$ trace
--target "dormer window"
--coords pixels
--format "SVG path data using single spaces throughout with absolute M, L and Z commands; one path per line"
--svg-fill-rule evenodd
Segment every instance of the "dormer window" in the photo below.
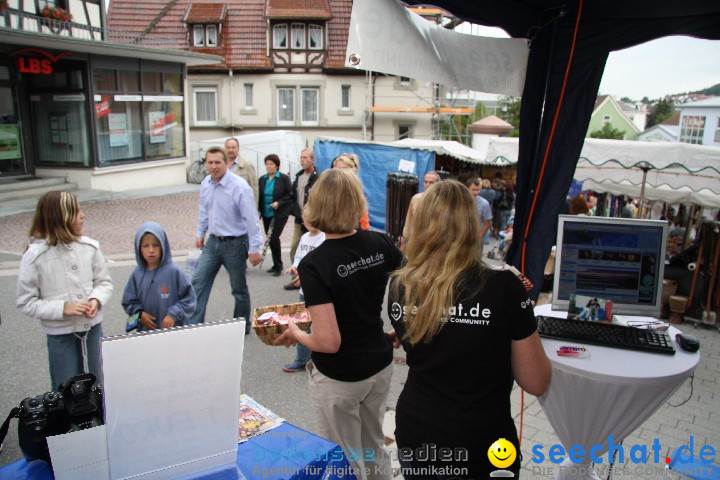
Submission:
M 296 22 L 290 23 L 281 23 L 273 25 L 273 48 L 276 49 L 310 50 L 322 50 L 324 47 L 324 26 L 316 24 L 309 24 Z
M 218 25 L 214 24 L 208 24 L 206 25 L 193 25 L 193 46 L 198 47 L 218 47 Z
M 225 4 L 214 4 L 192 3 L 187 9 L 184 20 L 190 33 L 190 37 L 189 42 L 192 47 L 203 48 L 211 48 L 219 46 L 223 23 L 227 12 L 227 8 Z

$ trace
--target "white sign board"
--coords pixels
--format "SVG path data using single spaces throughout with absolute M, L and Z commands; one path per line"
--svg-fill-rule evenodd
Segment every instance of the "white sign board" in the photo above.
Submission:
M 492 38 L 464 34 L 443 28 L 413 13 L 396 0 L 355 0 L 353 4 L 345 66 L 402 76 L 476 91 L 513 96 L 522 96 L 529 53 L 529 47 L 526 39 Z
M 138 478 L 170 479 L 233 463 L 237 456 L 240 385 L 245 323 L 241 321 L 224 321 L 181 328 L 106 338 L 101 343 L 102 350 L 105 415 L 110 473 L 111 479 Z

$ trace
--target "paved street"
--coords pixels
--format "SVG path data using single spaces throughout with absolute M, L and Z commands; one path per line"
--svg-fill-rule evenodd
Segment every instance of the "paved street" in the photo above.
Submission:
M 169 190 L 158 196 L 148 196 L 147 192 L 125 195 L 110 201 L 93 203 L 89 194 L 79 195 L 87 217 L 85 227 L 88 235 L 99 240 L 109 262 L 115 289 L 112 299 L 104 308 L 105 318 L 103 325 L 105 335 L 122 334 L 125 315 L 119 305 L 123 287 L 134 265 L 132 242 L 136 227 L 145 220 L 157 220 L 166 228 L 175 258 L 184 267 L 184 254 L 193 247 L 195 222 L 197 213 L 197 191 L 189 187 L 178 191 Z M 44 393 L 50 387 L 44 334 L 38 322 L 20 315 L 15 308 L 16 267 L 25 243 L 31 212 L 5 216 L 0 206 L 0 348 L 0 420 L 25 397 Z M 682 328 L 700 338 L 702 355 L 692 386 L 689 379 L 678 389 L 670 400 L 624 442 L 628 450 L 632 444 L 651 445 L 656 437 L 663 447 L 662 455 L 688 442 L 693 435 L 696 455 L 703 444 L 720 450 L 720 391 L 717 386 L 720 373 L 720 336 L 718 332 L 686 323 Z M 255 335 L 245 336 L 245 352 L 243 364 L 242 390 L 291 422 L 310 431 L 316 431 L 316 422 L 307 397 L 306 375 L 282 373 L 281 366 L 292 359 L 294 351 L 262 344 Z M 532 462 L 532 446 L 542 444 L 545 452 L 559 441 L 535 397 L 525 395 L 523 422 L 523 477 L 553 477 L 558 467 L 547 460 L 538 466 Z M 276 278 L 264 272 L 270 266 L 268 257 L 263 269 L 251 268 L 248 275 L 253 307 L 297 301 L 297 292 L 282 289 L 287 277 Z M 207 319 L 224 319 L 232 315 L 232 299 L 227 275 L 222 269 L 217 278 L 208 307 Z M 395 370 L 388 407 L 393 410 L 407 373 L 402 351 L 395 351 Z M 21 457 L 16 434 L 16 421 L 12 422 L 0 460 L 2 465 Z M 640 472 L 633 469 L 637 465 L 627 462 L 618 466 L 615 473 L 630 478 L 662 478 L 657 469 Z M 520 391 L 515 387 L 512 395 L 513 415 L 520 426 Z M 289 263 L 288 252 L 292 222 L 282 236 L 285 261 Z M 477 365 L 473 371 L 480 376 L 487 366 Z M 390 411 L 388 433 L 392 434 L 392 411 Z M 199 355 L 203 352 L 179 352 L 178 355 Z M 673 408 L 688 398 L 689 402 Z M 607 464 L 599 466 L 606 473 Z M 720 455 L 714 459 L 720 465 Z

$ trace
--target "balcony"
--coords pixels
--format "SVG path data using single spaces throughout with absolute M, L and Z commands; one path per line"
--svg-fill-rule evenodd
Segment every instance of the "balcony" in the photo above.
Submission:
M 121 44 L 163 49 L 175 49 L 179 47 L 174 40 L 154 37 L 145 37 L 144 35 L 130 34 L 126 31 L 116 30 L 69 21 L 54 20 L 43 16 L 14 9 L 7 8 L 0 11 L 0 27 L 31 33 L 37 33 L 97 42 Z

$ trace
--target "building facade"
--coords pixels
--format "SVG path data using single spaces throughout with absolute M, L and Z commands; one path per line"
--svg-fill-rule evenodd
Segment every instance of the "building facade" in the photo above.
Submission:
M 0 180 L 35 176 L 63 177 L 83 188 L 118 190 L 184 182 L 188 137 L 187 133 L 185 77 L 187 64 L 217 62 L 218 57 L 148 47 L 139 42 L 121 44 L 108 42 L 103 3 L 97 0 L 39 1 L 8 0 L 0 11 Z
M 444 104 L 444 94 L 435 83 L 366 72 L 344 67 L 352 0 L 247 0 L 237 2 L 178 0 L 174 1 L 148 0 L 140 6 L 132 0 L 112 0 L 107 20 L 114 31 L 123 31 L 149 38 L 161 36 L 171 40 L 175 48 L 192 52 L 223 56 L 224 62 L 214 65 L 189 67 L 187 80 L 188 118 L 191 140 L 196 141 L 279 129 L 299 131 L 307 145 L 312 145 L 318 135 L 382 141 L 389 141 L 407 137 L 434 138 L 440 118 L 438 107 Z

